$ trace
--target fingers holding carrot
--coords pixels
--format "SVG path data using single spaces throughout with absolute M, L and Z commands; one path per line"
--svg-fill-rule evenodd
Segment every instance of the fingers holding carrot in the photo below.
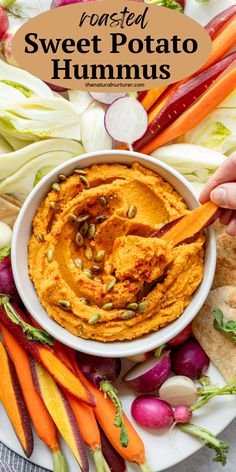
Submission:
M 220 218 L 221 223 L 227 226 L 227 233 L 233 236 L 236 236 L 236 151 L 223 164 L 210 179 L 203 190 L 200 196 L 200 202 L 203 203 L 210 200 L 217 205 L 224 209 L 221 219 Z

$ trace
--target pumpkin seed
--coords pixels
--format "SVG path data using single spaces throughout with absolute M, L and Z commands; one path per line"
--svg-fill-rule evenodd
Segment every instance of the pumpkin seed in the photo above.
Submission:
M 60 206 L 55 202 L 51 201 L 53 202 L 50 202 L 50 207 L 52 210 L 56 212 L 56 211 L 60 210 Z
M 94 258 L 95 263 L 96 262 L 100 262 L 104 259 L 105 255 L 105 251 L 103 250 L 99 250 L 96 254 Z
M 39 242 L 43 242 L 45 239 L 43 233 L 39 232 L 37 236 L 37 238 Z
M 137 213 L 137 207 L 135 205 L 131 205 L 131 207 L 130 205 L 128 209 L 127 216 L 130 219 L 136 218 L 135 217 Z
M 92 247 L 87 247 L 84 252 L 85 254 L 85 256 L 90 262 L 93 258 L 93 252 L 91 248 Z
M 83 236 L 82 236 L 80 232 L 77 232 L 76 235 L 75 241 L 78 246 L 81 247 L 83 246 L 84 242 Z
M 102 279 L 101 279 L 97 277 L 96 276 L 93 280 L 97 282 L 102 283 Z
M 54 255 L 54 250 L 53 248 L 49 248 L 47 252 L 47 258 L 48 262 L 52 262 Z
M 77 216 L 73 214 L 69 214 L 68 217 L 68 221 L 74 223 L 78 222 L 77 221 Z
M 52 186 L 52 190 L 54 190 L 58 192 L 59 190 L 60 192 L 61 187 L 59 183 L 53 183 Z
M 88 278 L 92 279 L 93 277 L 93 275 L 90 269 L 84 269 L 83 272 Z
M 59 174 L 61 175 L 58 175 L 58 180 L 61 182 L 65 181 L 66 179 L 67 181 L 67 177 L 63 174 Z
M 100 319 L 101 318 L 100 314 L 95 314 L 91 316 L 88 321 L 88 324 L 92 325 L 97 323 Z
M 88 180 L 84 175 L 80 175 L 80 182 L 84 185 L 86 189 L 90 188 L 90 185 Z
M 140 302 L 138 306 L 138 312 L 143 313 L 147 308 L 147 303 L 145 300 L 144 302 Z
M 108 292 L 112 290 L 115 285 L 117 281 L 116 278 L 113 278 L 106 286 L 106 291 Z
M 85 305 L 89 305 L 90 303 L 88 299 L 86 298 L 85 298 L 82 297 L 78 299 L 78 301 L 85 304 Z
M 105 196 L 101 196 L 99 199 L 99 202 L 102 207 L 105 207 L 107 204 L 107 200 Z
M 99 215 L 95 218 L 95 222 L 98 224 L 101 224 L 102 223 L 108 219 L 108 217 L 104 215 Z
M 88 224 L 86 220 L 81 227 L 80 230 L 80 232 L 84 238 L 87 234 L 89 225 Z
M 75 265 L 79 268 L 82 269 L 83 269 L 83 261 L 79 258 L 78 258 L 74 260 Z
M 65 300 L 60 300 L 59 299 L 58 304 L 63 310 L 68 311 L 71 309 L 71 303 L 69 301 Z
M 113 303 L 109 302 L 111 303 L 107 303 L 102 306 L 102 309 L 105 310 L 109 310 L 113 308 Z
M 88 230 L 88 238 L 91 239 L 94 237 L 96 230 L 96 226 L 94 224 L 90 224 Z
M 135 315 L 135 312 L 133 311 L 126 311 L 121 315 L 121 319 L 126 320 L 132 319 Z
M 128 304 L 126 308 L 129 310 L 136 311 L 138 307 L 138 303 L 131 303 L 129 304 Z
M 89 214 L 81 214 L 83 215 L 79 215 L 77 218 L 77 222 L 76 220 L 77 223 L 82 223 L 88 220 L 90 216 Z
M 102 269 L 101 268 L 101 267 L 95 265 L 93 266 L 92 267 L 92 272 L 95 274 L 100 274 Z
M 79 175 L 83 175 L 83 176 L 87 174 L 87 172 L 85 170 L 81 169 L 74 169 L 74 173 L 78 174 Z
M 83 335 L 84 333 L 84 329 L 82 325 L 80 325 L 79 328 L 80 335 Z

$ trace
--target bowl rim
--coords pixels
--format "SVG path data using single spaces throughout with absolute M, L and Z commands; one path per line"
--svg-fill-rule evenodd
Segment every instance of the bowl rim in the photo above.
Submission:
M 42 310 L 42 314 L 38 313 L 36 308 L 29 303 L 27 295 L 27 290 L 24 286 L 18 273 L 17 245 L 22 233 L 22 222 L 29 207 L 40 193 L 42 202 L 48 192 L 47 184 L 51 183 L 57 176 L 73 166 L 76 168 L 81 161 L 86 161 L 89 159 L 93 159 L 92 165 L 102 163 L 108 163 L 106 159 L 109 156 L 125 156 L 130 159 L 130 163 L 139 162 L 145 167 L 145 163 L 151 167 L 155 167 L 157 174 L 160 168 L 179 182 L 183 189 L 185 188 L 198 206 L 198 198 L 196 192 L 186 178 L 167 164 L 155 158 L 139 153 L 131 151 L 115 150 L 104 150 L 86 153 L 66 161 L 55 168 L 43 178 L 31 192 L 26 199 L 20 211 L 13 229 L 12 248 L 12 267 L 15 283 L 22 301 L 33 317 L 44 329 L 56 339 L 73 349 L 94 355 L 99 355 L 105 357 L 125 357 L 137 355 L 154 349 L 167 342 L 175 336 L 191 322 L 203 305 L 208 295 L 215 275 L 216 259 L 216 242 L 214 230 L 210 227 L 206 232 L 207 234 L 208 248 L 204 263 L 204 278 L 194 295 L 192 300 L 181 316 L 170 324 L 160 330 L 129 341 L 115 341 L 106 343 L 99 341 L 77 337 L 72 334 L 49 317 L 46 311 L 40 303 Z M 27 270 L 27 275 L 38 302 L 39 299 Z M 192 310 L 190 306 L 194 299 L 194 304 Z M 122 158 L 121 161 L 115 161 L 112 163 L 122 163 Z M 83 162 L 82 167 L 86 167 L 86 163 Z M 126 161 L 123 165 L 129 165 Z M 29 239 L 27 237 L 27 248 Z M 71 175 L 71 169 L 68 175 Z M 36 206 L 36 212 L 39 205 Z

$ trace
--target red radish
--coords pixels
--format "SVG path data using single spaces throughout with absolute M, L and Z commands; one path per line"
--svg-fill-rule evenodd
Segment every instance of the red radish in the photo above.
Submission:
M 125 385 L 138 393 L 148 393 L 152 392 L 163 384 L 168 377 L 171 369 L 170 354 L 169 352 L 166 352 L 158 358 L 155 357 L 145 362 L 134 367 L 125 375 L 124 380 Z
M 209 359 L 207 355 L 197 341 L 193 338 L 189 338 L 184 344 L 177 347 L 172 350 L 171 355 L 171 359 L 172 369 L 176 375 L 181 375 L 186 376 L 192 379 L 192 380 L 200 378 L 203 374 L 208 369 L 209 365 Z
M 119 142 L 124 142 L 131 146 L 133 142 L 141 138 L 146 132 L 148 125 L 148 118 L 147 113 L 145 109 L 141 103 L 133 97 L 127 97 L 120 98 L 113 102 L 107 110 L 105 116 L 105 126 L 106 130 L 111 137 L 115 140 Z
M 2 50 L 4 58 L 8 64 L 18 67 L 19 67 L 19 65 L 16 61 L 12 53 L 12 46 L 13 38 L 16 32 L 20 27 L 22 25 L 15 25 L 8 29 L 2 38 Z
M 102 447 L 102 451 L 107 463 L 110 468 L 111 472 L 126 472 L 126 465 L 124 460 L 120 455 L 113 447 L 105 434 L 101 428 L 99 428 L 100 430 L 101 442 Z M 105 466 L 104 468 L 104 472 L 105 472 Z
M 131 409 L 131 413 L 135 421 L 140 425 L 147 428 L 161 430 L 169 428 L 173 425 L 174 421 L 174 417 L 173 412 L 170 406 L 165 402 L 153 396 L 140 396 L 134 400 Z
M 137 152 L 139 150 L 176 120 L 182 113 L 193 105 L 206 91 L 216 80 L 236 59 L 236 52 L 233 52 L 202 72 L 187 81 L 178 87 L 176 89 L 164 105 L 160 111 L 159 110 L 155 116 L 155 103 L 149 111 L 149 124 L 145 135 L 143 136 L 134 143 L 134 148 Z
M 90 92 L 90 95 L 96 100 L 102 103 L 109 105 L 113 103 L 116 100 L 124 97 L 128 95 L 125 93 L 102 93 Z
M 191 324 L 190 324 L 186 326 L 181 332 L 168 342 L 168 345 L 174 347 L 182 344 L 191 336 L 192 332 L 192 328 Z
M 176 407 L 174 411 L 174 417 L 176 422 L 179 423 L 186 423 L 190 422 L 191 418 L 192 418 L 192 414 L 188 407 L 185 405 L 180 405 Z
M 57 85 L 46 82 L 46 83 L 50 89 L 54 91 L 59 93 L 66 92 L 68 89 L 65 88 Z
M 184 404 L 188 406 L 192 406 L 197 402 L 198 398 L 198 391 L 194 383 L 190 378 L 182 376 L 175 376 L 169 378 L 164 382 L 159 391 L 159 396 L 162 400 L 167 402 L 172 406 L 176 407 L 181 404 Z
M 104 381 L 115 382 L 119 376 L 121 369 L 121 360 L 118 358 L 105 358 L 91 355 L 83 353 L 77 353 L 77 362 L 79 367 L 81 371 L 87 379 L 91 381 L 92 383 L 98 387 L 100 387 L 101 382 Z
M 7 11 L 3 9 L 5 8 L 0 7 L 0 39 L 2 38 L 8 29 L 9 27 L 9 22 L 8 17 L 6 12 Z
M 177 2 L 178 3 L 179 3 L 182 8 L 185 9 L 186 0 L 176 0 Z
M 221 12 L 210 21 L 205 27 L 205 28 L 213 41 L 220 31 L 224 26 L 236 13 L 236 5 L 233 5 Z
M 14 301 L 19 301 L 19 297 L 15 284 L 12 271 L 11 265 L 10 252 L 10 247 L 9 249 L 8 247 L 9 251 L 4 253 L 8 256 L 7 257 L 3 257 L 2 261 L 0 255 L 0 294 L 7 295 L 14 298 L 16 300 Z
M 140 363 L 145 361 L 153 357 L 155 351 L 150 351 L 142 354 L 131 356 L 130 355 L 127 359 L 135 363 Z

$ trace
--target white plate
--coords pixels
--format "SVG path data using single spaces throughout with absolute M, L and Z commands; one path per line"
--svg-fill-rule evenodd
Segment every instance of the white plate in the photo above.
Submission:
M 202 443 L 186 434 L 181 432 L 176 427 L 171 434 L 167 432 L 161 434 L 154 431 L 150 431 L 135 426 L 145 445 L 147 461 L 155 472 L 161 471 L 169 467 L 174 466 L 194 453 L 201 447 Z M 206 428 L 215 434 L 219 434 L 235 417 L 236 405 L 236 398 L 235 397 L 216 398 L 212 402 L 195 413 L 192 422 Z M 11 425 L 3 408 L 0 409 L 0 441 L 22 456 L 24 455 L 14 433 Z M 51 470 L 52 466 L 50 453 L 41 441 L 35 435 L 35 447 L 34 452 L 30 460 L 34 463 L 40 466 Z M 131 420 L 130 410 L 132 401 L 136 397 L 124 385 L 118 384 L 118 388 L 125 412 Z M 209 374 L 213 382 L 224 386 L 224 380 L 215 367 L 212 364 L 209 369 Z M 70 466 L 70 471 L 75 472 L 80 470 L 78 465 L 65 445 L 63 444 L 67 459 Z M 139 467 L 128 464 L 128 472 L 138 472 Z M 128 370 L 131 363 L 125 360 L 124 365 L 124 373 Z M 90 472 L 96 471 L 91 461 L 90 462 Z M 212 451 L 212 458 L 214 455 L 214 451 Z

